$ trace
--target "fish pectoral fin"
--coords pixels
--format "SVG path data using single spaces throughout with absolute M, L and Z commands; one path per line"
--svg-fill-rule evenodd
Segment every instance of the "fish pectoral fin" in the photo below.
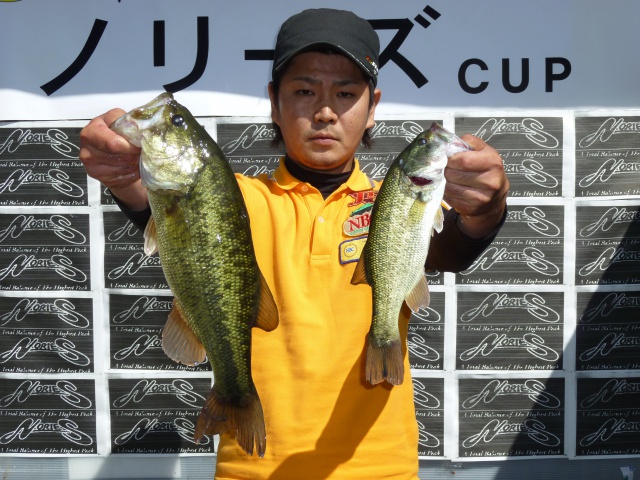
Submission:
M 194 366 L 205 362 L 206 358 L 206 352 L 204 347 L 200 341 L 184 319 L 178 300 L 174 299 L 173 306 L 163 330 L 162 335 L 162 346 L 166 355 L 176 362 L 190 366 Z
M 405 298 L 406 303 L 413 312 L 417 312 L 421 308 L 425 308 L 429 305 L 430 301 L 430 293 L 428 287 L 428 283 L 425 275 L 423 274 L 420 279 L 414 287 Z
M 444 222 L 444 212 L 442 208 L 438 208 L 434 217 L 433 230 L 434 231 L 439 233 L 442 231 Z M 433 236 L 433 231 L 432 234 Z
M 155 220 L 152 216 L 148 222 L 145 228 L 144 233 L 144 251 L 146 255 L 151 256 L 158 252 L 157 241 L 157 236 Z
M 260 285 L 260 296 L 256 321 L 254 326 L 262 329 L 268 332 L 277 328 L 279 321 L 278 309 L 270 289 L 263 276 L 259 271 Z
M 366 273 L 366 269 L 365 256 L 363 251 L 357 263 L 350 283 L 353 285 L 364 284 L 368 284 Z

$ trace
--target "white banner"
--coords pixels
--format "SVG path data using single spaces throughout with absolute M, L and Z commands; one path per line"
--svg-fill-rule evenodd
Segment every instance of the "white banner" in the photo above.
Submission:
M 305 8 L 322 6 L 349 9 L 372 22 L 381 37 L 382 53 L 379 85 L 383 92 L 382 113 L 404 113 L 434 108 L 440 110 L 534 108 L 577 109 L 640 107 L 638 91 L 640 41 L 636 33 L 640 4 L 635 0 L 539 0 L 534 2 L 527 0 L 430 0 L 391 2 L 386 0 L 350 1 L 294 1 L 150 0 L 21 0 L 0 2 L 0 120 L 88 119 L 115 106 L 129 108 L 146 102 L 164 89 L 183 92 L 179 97 L 198 116 L 269 115 L 266 86 L 270 79 L 271 55 L 279 25 L 289 16 Z

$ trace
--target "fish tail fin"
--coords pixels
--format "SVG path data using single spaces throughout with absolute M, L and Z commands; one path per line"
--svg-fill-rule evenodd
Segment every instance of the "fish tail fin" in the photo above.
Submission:
M 261 402 L 254 387 L 242 402 L 233 402 L 225 399 L 217 393 L 214 385 L 200 413 L 196 427 L 194 438 L 197 443 L 206 435 L 214 435 L 230 430 L 234 430 L 237 441 L 241 448 L 250 456 L 254 454 L 254 446 L 259 457 L 264 457 L 266 446 L 266 432 Z
M 366 363 L 366 378 L 369 383 L 373 385 L 380 383 L 384 380 L 393 385 L 398 385 L 402 384 L 404 377 L 404 361 L 402 352 L 400 339 L 395 340 L 388 344 L 381 345 L 377 345 L 370 339 L 368 343 Z

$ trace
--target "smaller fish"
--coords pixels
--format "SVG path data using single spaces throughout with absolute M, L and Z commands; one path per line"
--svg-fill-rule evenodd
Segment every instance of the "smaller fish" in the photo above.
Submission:
M 367 283 L 372 287 L 372 323 L 368 338 L 366 366 L 366 378 L 372 385 L 385 381 L 395 385 L 401 384 L 404 377 L 404 365 L 398 321 L 401 308 L 404 301 L 414 312 L 429 305 L 429 293 L 424 268 L 431 238 L 434 231 L 441 231 L 443 223 L 443 214 L 441 206 L 445 185 L 444 171 L 449 156 L 473 149 L 454 134 L 433 123 L 429 129 L 419 134 L 400 154 L 393 162 L 386 175 L 372 209 L 368 239 L 351 281 L 353 285 Z

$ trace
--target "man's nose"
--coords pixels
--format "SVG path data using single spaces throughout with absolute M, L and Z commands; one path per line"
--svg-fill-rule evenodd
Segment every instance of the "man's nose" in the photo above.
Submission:
M 314 121 L 321 123 L 331 123 L 331 124 L 335 123 L 337 119 L 337 115 L 333 109 L 325 103 L 319 107 L 314 116 Z

